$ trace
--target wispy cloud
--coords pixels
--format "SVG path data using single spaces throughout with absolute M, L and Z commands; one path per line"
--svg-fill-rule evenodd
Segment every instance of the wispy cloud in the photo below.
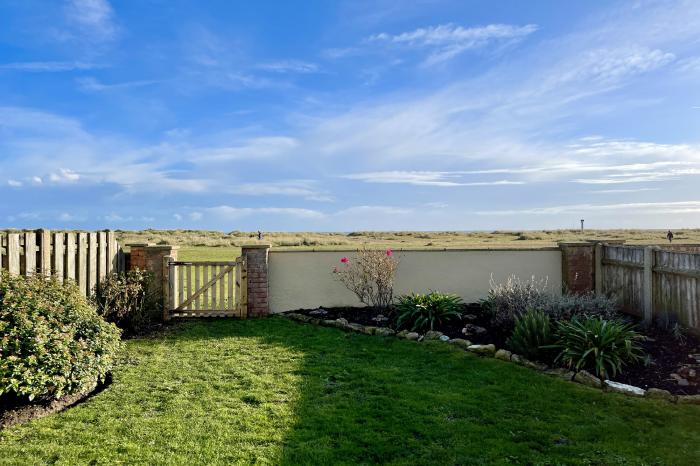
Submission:
M 296 139 L 284 136 L 268 136 L 248 139 L 237 145 L 197 149 L 192 152 L 192 157 L 197 163 L 210 162 L 219 162 L 244 159 L 256 159 L 269 158 L 286 154 L 290 151 L 298 147 L 299 143 Z
M 62 72 L 80 70 L 88 70 L 100 68 L 104 68 L 106 66 L 93 63 L 81 62 L 49 61 L 38 61 L 36 62 L 19 62 L 0 64 L 0 70 L 7 70 L 33 72 Z
M 384 172 L 373 172 L 344 175 L 344 178 L 372 183 L 405 184 L 424 186 L 451 187 L 516 185 L 525 183 L 521 181 L 502 180 L 488 181 L 460 181 L 460 177 L 466 172 L 447 172 L 425 171 L 386 171 Z
M 106 84 L 101 82 L 93 77 L 84 77 L 76 79 L 76 81 L 82 90 L 90 92 L 97 92 L 122 89 L 126 89 L 138 87 L 148 86 L 160 83 L 162 81 L 154 80 L 140 80 Z
M 311 73 L 316 73 L 320 70 L 318 64 L 297 60 L 281 60 L 283 61 L 278 61 L 263 63 L 256 65 L 256 68 L 261 70 L 279 73 L 300 73 L 304 74 Z
M 531 24 L 520 26 L 505 24 L 493 24 L 476 27 L 464 27 L 450 23 L 418 29 L 398 34 L 379 33 L 369 37 L 368 42 L 378 43 L 429 50 L 429 55 L 425 62 L 426 66 L 449 60 L 468 50 L 482 48 L 495 43 L 510 43 L 520 40 L 538 30 L 537 25 Z
M 588 212 L 602 213 L 609 212 L 618 212 L 652 214 L 667 214 L 700 213 L 700 201 L 677 201 L 673 202 L 649 202 L 627 203 L 603 204 L 577 204 L 530 208 L 501 210 L 477 211 L 476 213 L 480 215 L 549 215 L 572 214 Z
M 305 219 L 324 218 L 324 214 L 320 211 L 303 208 L 275 207 L 260 207 L 256 208 L 244 207 L 235 207 L 227 205 L 222 205 L 214 207 L 210 207 L 202 210 L 206 213 L 221 219 L 234 219 L 254 215 L 282 215 Z
M 289 181 L 247 183 L 237 184 L 229 188 L 230 192 L 241 195 L 258 196 L 268 196 L 301 197 L 308 200 L 324 202 L 329 202 L 333 200 L 332 196 L 316 187 L 317 182 L 306 180 L 291 180 Z
M 74 25 L 80 32 L 91 40 L 95 41 L 104 41 L 114 39 L 119 31 L 114 21 L 114 11 L 108 0 L 69 0 L 66 7 L 66 14 L 68 21 Z

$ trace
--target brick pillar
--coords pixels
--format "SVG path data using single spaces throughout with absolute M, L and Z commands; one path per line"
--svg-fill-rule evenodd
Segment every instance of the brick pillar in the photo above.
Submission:
M 166 280 L 163 264 L 164 257 L 171 257 L 177 261 L 179 246 L 165 245 L 157 245 L 141 243 L 139 244 L 127 244 L 131 248 L 130 257 L 130 265 L 129 270 L 138 269 L 147 271 L 153 275 L 151 286 L 152 295 L 156 301 L 162 305 L 164 296 Z
M 126 244 L 126 246 L 130 248 L 130 251 L 128 259 L 128 270 L 138 269 L 142 270 L 146 270 L 146 253 L 145 249 L 149 246 L 152 246 L 152 244 L 146 243 L 135 243 L 131 244 Z
M 242 257 L 245 258 L 247 266 L 247 284 L 248 316 L 253 317 L 265 316 L 269 314 L 268 287 L 268 253 L 271 245 L 267 244 L 257 244 L 253 245 L 242 246 Z
M 562 281 L 563 291 L 578 294 L 584 294 L 595 290 L 595 242 L 579 242 L 577 243 L 558 243 L 562 254 Z

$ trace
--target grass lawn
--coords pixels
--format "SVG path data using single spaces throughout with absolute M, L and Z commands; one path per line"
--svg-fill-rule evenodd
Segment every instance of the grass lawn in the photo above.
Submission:
M 0 432 L 0 464 L 102 464 L 125 463 L 154 464 L 225 464 L 229 463 L 318 464 L 394 463 L 400 464 L 700 464 L 700 407 L 675 405 L 606 394 L 544 376 L 524 368 L 490 359 L 481 359 L 438 341 L 425 344 L 345 333 L 339 330 L 304 325 L 278 317 L 247 321 L 224 320 L 188 322 L 175 326 L 158 338 L 127 341 L 127 362 L 115 371 L 114 383 L 105 391 L 68 411 Z

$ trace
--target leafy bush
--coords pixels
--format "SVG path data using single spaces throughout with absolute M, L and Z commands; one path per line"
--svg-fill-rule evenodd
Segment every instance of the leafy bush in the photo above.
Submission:
M 487 312 L 491 313 L 493 325 L 505 331 L 511 330 L 514 326 L 516 319 L 526 313 L 528 309 L 540 309 L 554 321 L 569 320 L 575 317 L 583 318 L 598 317 L 607 320 L 619 320 L 623 318 L 615 301 L 605 296 L 598 296 L 594 293 L 554 295 L 547 290 L 547 279 L 538 280 L 534 277 L 527 281 L 523 281 L 511 275 L 505 283 L 497 284 L 492 280 L 488 297 L 482 301 L 482 305 Z
M 113 322 L 128 333 L 134 333 L 150 320 L 148 311 L 153 305 L 154 298 L 150 293 L 153 277 L 151 273 L 137 269 L 124 273 L 110 273 L 93 294 L 93 301 L 96 305 L 98 314 L 109 322 Z
M 460 319 L 462 302 L 461 298 L 455 295 L 447 294 L 436 292 L 431 292 L 427 294 L 412 294 L 399 297 L 398 302 L 395 307 L 396 315 L 396 324 L 398 328 L 407 327 L 412 331 L 420 331 L 433 330 L 436 326 L 454 319 Z
M 549 360 L 553 349 L 546 347 L 554 342 L 554 335 L 549 316 L 542 311 L 532 309 L 516 319 L 514 331 L 507 343 L 511 350 L 526 357 L 526 358 L 536 360 Z
M 643 337 L 633 329 L 631 324 L 615 321 L 610 321 L 599 318 L 587 318 L 581 319 L 575 317 L 570 321 L 562 321 L 558 323 L 558 342 L 550 347 L 561 349 L 555 360 L 577 371 L 583 369 L 593 372 L 602 380 L 615 375 L 627 364 L 636 362 L 642 359 L 644 353 L 638 341 Z
M 372 250 L 362 247 L 352 261 L 347 256 L 340 259 L 341 267 L 335 267 L 332 271 L 338 280 L 357 296 L 361 303 L 378 308 L 385 308 L 391 305 L 393 301 L 393 285 L 398 262 L 391 249 L 384 250 Z
M 119 345 L 120 331 L 115 325 L 105 322 L 73 283 L 62 284 L 55 280 L 37 276 L 27 278 L 10 276 L 4 272 L 0 279 L 0 387 L 0 395 L 47 399 L 85 391 L 104 378 L 112 368 Z

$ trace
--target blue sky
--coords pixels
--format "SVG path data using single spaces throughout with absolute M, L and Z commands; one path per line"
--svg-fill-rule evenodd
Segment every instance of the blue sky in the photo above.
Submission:
M 60 1 L 3 0 L 0 5 L 0 216 L 3 227 L 102 228 L 201 228 L 227 230 L 463 230 L 573 228 L 584 218 L 588 227 L 700 227 L 700 2 L 696 1 L 384 1 L 251 2 L 160 0 L 74 0 Z

